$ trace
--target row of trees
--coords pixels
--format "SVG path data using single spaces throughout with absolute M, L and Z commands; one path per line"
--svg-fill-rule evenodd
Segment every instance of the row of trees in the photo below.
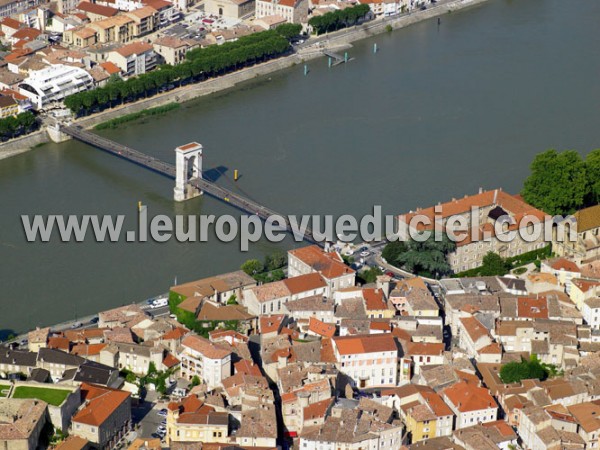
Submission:
M 35 131 L 39 128 L 39 123 L 35 115 L 28 111 L 19 114 L 16 116 L 10 116 L 0 120 L 0 139 L 3 141 L 25 134 Z
M 241 269 L 247 274 L 251 276 L 256 280 L 264 283 L 281 280 L 285 278 L 285 273 L 283 272 L 283 268 L 287 263 L 287 255 L 279 250 L 266 256 L 264 263 L 257 259 L 249 259 L 242 264 Z
M 365 4 L 360 4 L 353 7 L 338 10 L 324 14 L 320 16 L 316 16 L 311 18 L 308 23 L 318 35 L 328 32 L 334 31 L 351 26 L 356 24 L 369 13 L 370 9 L 369 5 Z
M 282 29 L 270 30 L 242 37 L 236 41 L 193 50 L 187 53 L 186 61 L 176 66 L 162 65 L 157 70 L 131 78 L 126 81 L 113 80 L 104 87 L 81 92 L 67 97 L 64 101 L 65 106 L 77 115 L 86 115 L 95 110 L 114 106 L 118 104 L 130 102 L 153 95 L 175 83 L 179 85 L 197 82 L 283 55 L 290 50 L 289 35 L 298 35 L 299 29 L 286 26 Z
M 560 152 L 549 150 L 536 156 L 531 166 L 531 174 L 525 181 L 522 195 L 525 201 L 551 215 L 569 215 L 582 208 L 600 203 L 600 149 L 596 149 L 588 154 L 584 160 L 578 152 L 572 150 Z

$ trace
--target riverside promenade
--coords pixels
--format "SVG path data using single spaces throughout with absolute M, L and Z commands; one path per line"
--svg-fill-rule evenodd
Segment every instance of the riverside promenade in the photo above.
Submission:
M 315 37 L 311 37 L 307 43 L 296 48 L 296 52 L 292 55 L 276 59 L 199 83 L 178 88 L 174 90 L 132 103 L 119 106 L 113 109 L 75 120 L 75 124 L 88 129 L 100 123 L 128 114 L 174 102 L 181 103 L 231 88 L 240 83 L 266 75 L 324 56 L 323 50 L 342 51 L 350 47 L 353 42 L 387 32 L 388 25 L 397 30 L 416 23 L 487 2 L 489 0 L 442 0 L 422 11 L 418 10 L 398 15 L 381 18 L 353 27 Z M 0 144 L 0 160 L 12 156 L 28 151 L 43 143 L 51 142 L 44 129 L 29 135 Z

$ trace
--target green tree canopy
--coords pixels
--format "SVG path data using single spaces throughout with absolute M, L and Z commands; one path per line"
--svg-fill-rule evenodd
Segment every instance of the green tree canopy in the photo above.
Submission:
M 588 154 L 585 161 L 586 171 L 589 183 L 588 205 L 600 204 L 600 149 L 596 149 Z
M 382 256 L 388 264 L 396 265 L 397 261 L 401 254 L 407 250 L 407 246 L 405 242 L 401 241 L 394 241 L 387 243 L 382 252 Z
M 561 152 L 554 150 L 549 150 L 536 156 L 531 166 L 531 173 L 525 181 L 522 194 L 525 201 L 551 215 L 564 215 L 571 214 L 583 206 L 586 196 L 589 192 L 589 187 L 585 164 L 578 152 L 570 150 Z
M 428 238 L 423 241 L 411 240 L 406 243 L 407 250 L 399 255 L 397 259 L 397 263 L 399 267 L 403 267 L 407 270 L 420 275 L 431 277 L 439 277 L 451 273 L 451 269 L 446 256 L 456 248 L 455 242 L 451 241 L 445 233 L 441 233 L 437 238 L 433 232 Z
M 266 270 L 271 271 L 282 268 L 286 265 L 287 261 L 287 255 L 282 251 L 276 251 L 267 255 L 265 258 L 265 263 L 264 265 Z
M 366 283 L 372 283 L 376 282 L 377 278 L 377 276 L 381 275 L 384 273 L 377 267 L 372 267 L 370 268 L 365 270 L 359 273 L 360 278 L 362 278 L 365 282 Z
M 529 361 L 523 360 L 520 362 L 511 362 L 504 365 L 501 369 L 499 375 L 503 383 L 512 383 L 519 382 L 524 379 L 538 379 L 543 380 L 547 378 L 550 371 L 542 364 L 540 362 L 534 354 Z
M 291 40 L 301 34 L 302 29 L 302 25 L 298 24 L 289 23 L 285 23 L 276 27 L 275 30 L 279 35 L 289 40 Z
M 479 272 L 481 276 L 499 276 L 504 275 L 511 269 L 511 265 L 506 260 L 496 253 L 490 251 L 484 256 L 482 261 L 482 265 Z
M 242 264 L 241 269 L 242 270 L 247 274 L 251 276 L 262 272 L 264 268 L 263 264 L 258 260 L 256 259 L 252 259 L 248 260 Z

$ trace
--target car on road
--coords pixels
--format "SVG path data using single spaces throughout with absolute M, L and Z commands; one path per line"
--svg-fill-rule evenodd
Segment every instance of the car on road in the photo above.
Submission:
M 392 277 L 396 276 L 395 275 L 393 272 L 389 271 L 388 271 L 384 273 L 386 274 L 385 275 Z
M 81 322 L 76 322 L 71 325 L 71 329 L 74 329 L 79 328 L 83 325 L 82 324 Z
M 164 425 L 159 425 L 157 429 L 157 433 L 161 434 L 162 433 L 166 433 L 166 426 Z
M 428 8 L 424 5 L 423 4 L 420 8 L 421 11 L 423 11 L 427 9 Z
M 99 318 L 100 317 L 97 316 L 93 317 L 90 321 L 91 324 L 95 324 L 99 322 Z
M 361 252 L 364 252 L 368 250 L 368 247 L 364 246 L 358 249 L 360 250 L 357 251 Z
M 165 408 L 162 409 L 156 412 L 160 416 L 166 417 L 167 415 L 167 409 L 163 409 Z
M 364 258 L 364 257 L 368 257 L 370 254 L 370 252 L 365 250 L 360 253 L 360 256 Z

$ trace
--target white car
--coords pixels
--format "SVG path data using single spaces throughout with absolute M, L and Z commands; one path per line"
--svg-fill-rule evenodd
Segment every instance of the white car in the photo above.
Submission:
M 360 256 L 364 258 L 364 257 L 368 257 L 370 254 L 370 252 L 368 251 L 362 251 L 360 254 Z

